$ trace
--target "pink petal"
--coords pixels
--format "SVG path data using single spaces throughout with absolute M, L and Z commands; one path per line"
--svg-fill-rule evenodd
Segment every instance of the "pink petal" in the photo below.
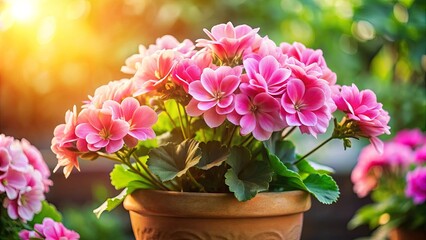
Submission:
M 134 98 L 132 97 L 128 97 L 124 99 L 121 104 L 121 107 L 123 114 L 125 120 L 128 121 L 133 118 L 134 113 L 138 108 L 140 105 L 138 101 Z
M 315 126 L 317 123 L 317 118 L 315 114 L 309 111 L 301 110 L 303 111 L 298 112 L 298 116 L 302 125 L 309 126 Z
M 202 81 L 194 81 L 189 85 L 189 89 L 188 91 L 191 96 L 193 96 L 193 98 L 199 101 L 209 101 L 214 100 L 213 93 L 206 90 L 201 82 Z
M 133 115 L 132 120 L 132 125 L 135 125 L 139 127 L 150 127 L 154 125 L 157 122 L 158 118 L 158 117 L 154 110 L 147 106 L 142 106 L 138 108 L 137 108 Z
M 200 80 L 202 88 L 206 90 L 209 94 L 211 96 L 213 96 L 215 91 L 216 92 L 219 88 L 219 81 L 217 78 L 216 74 L 213 69 L 207 68 L 205 68 L 201 76 L 201 80 Z M 190 86 L 191 88 L 191 84 L 192 84 L 191 82 Z
M 296 79 L 292 79 L 294 80 L 289 81 L 287 85 L 287 94 L 289 98 L 293 103 L 297 103 L 300 99 L 302 99 L 305 94 L 305 87 L 304 83 L 300 80 Z
M 242 135 L 246 135 L 250 133 L 255 129 L 256 125 L 256 119 L 254 115 L 255 114 L 248 114 L 243 116 L 240 121 L 241 129 L 241 133 Z
M 88 143 L 90 144 L 94 144 L 99 142 L 103 140 L 99 135 L 100 134 L 90 133 L 85 137 L 87 138 L 85 138 Z
M 312 110 L 316 110 L 320 108 L 324 105 L 325 101 L 325 95 L 322 89 L 318 88 L 314 87 L 316 88 L 311 88 L 307 89 L 305 95 L 303 99 L 303 108 L 306 109 Z
M 201 111 L 198 107 L 198 101 L 194 99 L 191 99 L 191 100 L 186 107 L 186 111 L 189 116 L 193 116 L 194 117 L 202 115 L 204 112 L 205 111 Z
M 122 117 L 122 113 L 120 105 L 118 102 L 112 100 L 108 100 L 103 103 L 102 108 L 107 110 L 111 111 L 113 120 L 114 119 L 117 119 Z
M 105 149 L 107 153 L 112 153 L 116 152 L 122 148 L 124 144 L 124 143 L 123 139 L 119 139 L 121 140 L 111 140 L 108 145 L 107 145 Z
M 229 95 L 231 96 L 223 97 L 218 101 L 217 106 L 221 108 L 226 108 L 230 106 L 234 101 L 234 97 L 233 95 Z
M 243 115 L 250 113 L 250 110 L 251 102 L 248 96 L 243 94 L 237 94 L 235 98 L 235 109 L 238 114 Z
M 90 124 L 86 123 L 82 123 L 78 125 L 77 126 L 75 132 L 76 136 L 78 136 L 80 138 L 86 138 L 86 137 L 89 133 L 93 133 L 98 132 L 97 130 L 93 128 Z
M 265 56 L 259 63 L 259 72 L 263 77 L 265 79 L 270 79 L 274 72 L 278 69 L 279 65 L 276 59 L 272 56 Z
M 129 128 L 129 124 L 126 122 L 122 120 L 115 120 L 111 125 L 109 132 L 110 132 L 110 136 L 109 139 L 113 140 L 117 140 L 122 139 L 128 134 Z
M 206 111 L 214 107 L 215 105 L 216 107 L 216 101 L 210 101 L 202 102 L 204 101 L 200 102 L 199 101 L 198 105 L 197 105 L 200 110 L 205 111 Z
M 221 81 L 220 86 L 220 90 L 226 94 L 227 95 L 234 93 L 235 91 L 238 87 L 240 83 L 240 78 L 236 76 L 227 76 Z
M 256 127 L 253 132 L 253 134 L 254 138 L 260 141 L 264 141 L 269 139 L 271 137 L 272 131 L 270 132 L 265 130 L 260 127 Z
M 211 109 L 207 111 L 206 111 L 203 116 L 206 123 L 209 127 L 214 128 L 212 127 L 217 127 L 223 123 L 226 119 L 226 115 L 220 115 L 216 113 L 215 109 Z

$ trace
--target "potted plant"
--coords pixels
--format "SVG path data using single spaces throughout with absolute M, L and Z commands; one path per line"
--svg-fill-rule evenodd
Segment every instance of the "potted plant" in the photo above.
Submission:
M 117 197 L 109 199 L 94 212 L 100 214 L 117 206 L 125 199 L 124 206 L 130 211 L 134 232 L 139 240 L 149 237 L 170 239 L 188 236 L 206 238 L 203 234 L 213 234 L 227 238 L 261 238 L 288 235 L 295 239 L 300 237 L 303 212 L 310 208 L 310 194 L 323 203 L 330 204 L 336 201 L 339 195 L 338 187 L 330 175 L 331 169 L 309 161 L 308 156 L 333 139 L 341 139 L 345 148 L 351 146 L 350 138 L 367 137 L 380 151 L 381 143 L 377 136 L 389 132 L 388 122 L 390 118 L 371 90 L 359 91 L 356 86 L 336 86 L 336 75 L 328 68 L 321 51 L 307 48 L 301 43 L 282 43 L 278 46 L 271 40 L 258 34 L 259 29 L 244 25 L 234 26 L 229 22 L 212 27 L 211 31 L 204 30 L 210 39 L 198 39 L 195 46 L 191 40 L 178 41 L 172 36 L 164 36 L 148 47 L 139 46 L 139 52 L 128 58 L 122 72 L 130 74 L 130 78 L 111 82 L 98 88 L 78 112 L 76 107 L 66 113 L 65 123 L 55 129 L 51 147 L 58 159 L 57 169 L 61 166 L 67 178 L 74 167 L 79 169 L 78 158 L 92 160 L 101 157 L 117 162 L 111 173 L 111 184 L 123 191 Z M 327 131 L 330 121 L 334 130 L 329 138 L 315 148 L 303 155 L 296 153 L 296 147 L 287 137 L 297 129 L 314 137 Z M 337 109 L 344 115 L 339 121 L 332 116 Z M 263 225 L 252 221 L 273 218 Z M 287 215 L 297 221 L 290 224 Z M 208 226 L 201 226 L 204 221 Z
M 363 224 L 369 225 L 371 229 L 376 229 L 373 233 L 374 239 L 385 239 L 388 237 L 393 240 L 398 239 L 426 239 L 426 135 L 417 129 L 399 131 L 395 137 L 384 144 L 384 151 L 382 156 L 375 152 L 372 146 L 368 146 L 363 149 L 359 156 L 359 160 L 352 173 L 352 180 L 354 184 L 354 190 L 360 197 L 364 197 L 371 193 L 372 203 L 362 207 L 357 212 L 349 224 L 349 227 L 354 228 Z

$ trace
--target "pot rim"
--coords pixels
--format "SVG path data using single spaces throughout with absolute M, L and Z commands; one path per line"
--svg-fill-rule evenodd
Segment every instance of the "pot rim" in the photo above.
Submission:
M 245 202 L 239 202 L 232 193 L 214 193 L 182 192 L 154 190 L 137 190 L 126 197 L 123 205 L 126 210 L 144 215 L 178 217 L 207 218 L 236 218 L 259 217 L 268 217 L 279 216 L 302 213 L 310 209 L 311 205 L 311 198 L 308 192 L 298 190 L 294 191 L 278 192 L 263 192 L 259 193 L 252 199 Z

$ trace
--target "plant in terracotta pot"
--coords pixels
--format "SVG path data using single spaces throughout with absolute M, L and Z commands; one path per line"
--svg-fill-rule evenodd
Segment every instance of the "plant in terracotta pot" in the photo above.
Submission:
M 393 139 L 385 142 L 383 154 L 378 154 L 371 145 L 364 148 L 359 155 L 358 163 L 353 170 L 351 178 L 354 184 L 354 191 L 360 197 L 364 197 L 370 194 L 373 202 L 359 209 L 349 224 L 349 227 L 354 228 L 363 224 L 367 224 L 371 229 L 376 229 L 373 233 L 373 239 L 426 239 L 426 135 L 418 129 L 407 129 L 399 131 Z
M 323 203 L 330 204 L 336 201 L 339 195 L 338 187 L 330 175 L 331 169 L 314 163 L 307 158 L 332 139 L 341 139 L 345 148 L 351 147 L 350 138 L 367 138 L 380 150 L 382 146 L 378 136 L 384 133 L 389 134 L 389 116 L 370 90 L 359 91 L 356 86 L 337 86 L 335 73 L 328 68 L 321 51 L 308 48 L 299 43 L 277 45 L 267 37 L 258 35 L 259 29 L 244 25 L 234 26 L 229 22 L 212 27 L 211 31 L 204 30 L 209 39 L 198 39 L 195 44 L 188 39 L 181 42 L 168 35 L 157 39 L 156 43 L 147 47 L 140 45 L 139 52 L 128 58 L 122 72 L 129 74 L 130 78 L 111 82 L 98 88 L 78 112 L 76 107 L 66 113 L 65 123 L 55 129 L 51 147 L 58 157 L 58 168 L 64 166 L 64 173 L 67 178 L 74 167 L 79 169 L 78 158 L 92 160 L 100 157 L 117 162 L 110 175 L 112 184 L 123 191 L 117 197 L 109 199 L 94 212 L 100 214 L 117 206 L 125 199 L 125 207 L 130 210 L 132 221 L 138 219 L 146 224 L 134 229 L 135 235 L 142 239 L 150 234 L 157 238 L 174 239 L 160 224 L 169 221 L 157 216 L 189 217 L 189 222 L 182 223 L 182 218 L 172 223 L 175 236 L 182 234 L 198 235 L 182 228 L 201 229 L 200 222 L 190 219 L 207 219 L 209 214 L 220 220 L 208 225 L 203 234 L 215 228 L 220 236 L 261 239 L 264 233 L 250 233 L 253 218 L 301 214 L 310 207 L 310 194 Z M 287 137 L 296 130 L 314 137 L 325 132 L 329 127 L 334 129 L 330 137 L 311 151 L 300 145 L 301 154 L 297 153 L 296 147 Z M 286 230 L 265 233 L 275 237 L 293 233 L 296 239 L 300 236 L 301 215 L 297 215 L 297 224 L 290 225 Z M 224 219 L 246 218 L 248 221 L 239 221 L 245 230 L 241 232 L 235 231 L 237 224 Z M 332 116 L 338 109 L 342 118 L 338 120 Z M 280 222 L 278 229 L 286 229 L 287 222 Z M 146 217 L 157 215 L 156 221 Z M 267 213 L 269 209 L 276 209 L 274 213 Z M 227 213 L 243 215 L 231 216 Z

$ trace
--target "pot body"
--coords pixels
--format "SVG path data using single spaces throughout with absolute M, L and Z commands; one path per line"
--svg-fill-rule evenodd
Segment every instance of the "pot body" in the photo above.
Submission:
M 393 240 L 425 240 L 426 238 L 426 230 L 410 230 L 399 228 L 395 228 L 397 229 L 393 229 L 390 233 L 390 239 Z
M 303 221 L 303 213 L 311 207 L 310 196 L 307 192 L 299 191 L 272 193 L 260 193 L 254 198 L 245 202 L 239 202 L 232 194 L 210 193 L 194 193 L 146 190 L 138 190 L 125 198 L 124 207 L 129 211 L 134 234 L 137 240 L 184 240 L 267 240 L 284 239 L 295 240 L 300 239 Z

